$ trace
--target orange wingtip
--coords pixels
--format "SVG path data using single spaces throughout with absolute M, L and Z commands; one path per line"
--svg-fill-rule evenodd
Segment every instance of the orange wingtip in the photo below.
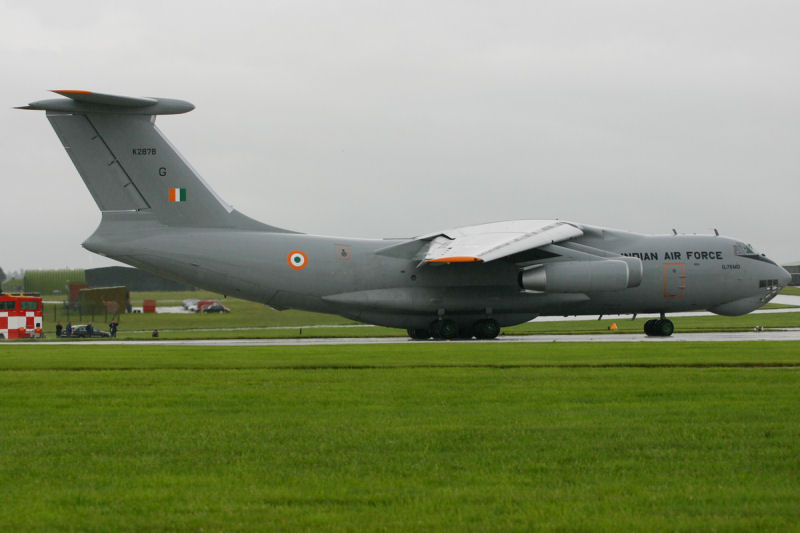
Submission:
M 476 257 L 468 256 L 454 256 L 450 257 L 447 257 L 429 260 L 427 262 L 434 263 L 461 263 L 482 262 L 482 259 Z
M 81 90 L 51 90 L 51 93 L 52 92 L 60 94 L 93 94 L 89 91 Z

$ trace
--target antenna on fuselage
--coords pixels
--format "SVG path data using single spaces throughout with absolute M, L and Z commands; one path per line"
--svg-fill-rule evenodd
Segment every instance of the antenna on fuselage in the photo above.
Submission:
M 677 235 L 677 232 L 675 228 L 672 229 L 673 235 Z
M 714 230 L 715 236 L 719 236 L 719 232 L 718 232 L 717 228 L 714 228 Z

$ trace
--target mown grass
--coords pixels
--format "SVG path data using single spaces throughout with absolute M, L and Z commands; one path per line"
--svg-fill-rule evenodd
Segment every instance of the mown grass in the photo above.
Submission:
M 530 345 L 429 343 L 388 346 L 205 348 L 12 345 L 0 347 L 0 529 L 6 530 L 116 530 L 425 531 L 789 530 L 800 521 L 800 470 L 800 372 L 800 353 L 795 342 L 620 345 L 555 343 Z
M 795 341 L 650 343 L 644 348 L 638 343 L 481 343 L 419 342 L 410 340 L 406 343 L 378 345 L 299 346 L 287 347 L 163 346 L 148 344 L 106 346 L 98 344 L 51 345 L 31 343 L 14 343 L 0 344 L 0 370 L 19 370 L 48 369 L 59 370 L 194 369 L 223 368 L 227 369 L 346 368 L 421 366 L 506 366 L 591 365 L 666 366 L 713 365 L 800 364 L 800 351 Z
M 787 286 L 782 290 L 780 294 L 787 295 L 800 296 L 800 287 L 796 286 Z
M 785 304 L 768 303 L 764 305 L 759 309 L 765 310 L 776 309 L 786 309 L 795 308 L 799 307 L 795 305 Z

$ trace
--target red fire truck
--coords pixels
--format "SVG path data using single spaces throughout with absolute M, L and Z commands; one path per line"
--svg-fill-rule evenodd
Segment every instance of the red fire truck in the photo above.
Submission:
M 24 295 L 8 294 L 0 294 L 0 339 L 11 339 L 37 337 L 42 337 L 43 328 L 42 305 L 42 297 Z

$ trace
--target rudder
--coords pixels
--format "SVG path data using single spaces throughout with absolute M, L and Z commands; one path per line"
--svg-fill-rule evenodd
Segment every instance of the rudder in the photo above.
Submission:
M 101 211 L 115 211 L 148 209 L 151 207 L 144 198 L 125 170 L 120 164 L 86 115 L 48 112 L 47 117 L 95 201 Z

